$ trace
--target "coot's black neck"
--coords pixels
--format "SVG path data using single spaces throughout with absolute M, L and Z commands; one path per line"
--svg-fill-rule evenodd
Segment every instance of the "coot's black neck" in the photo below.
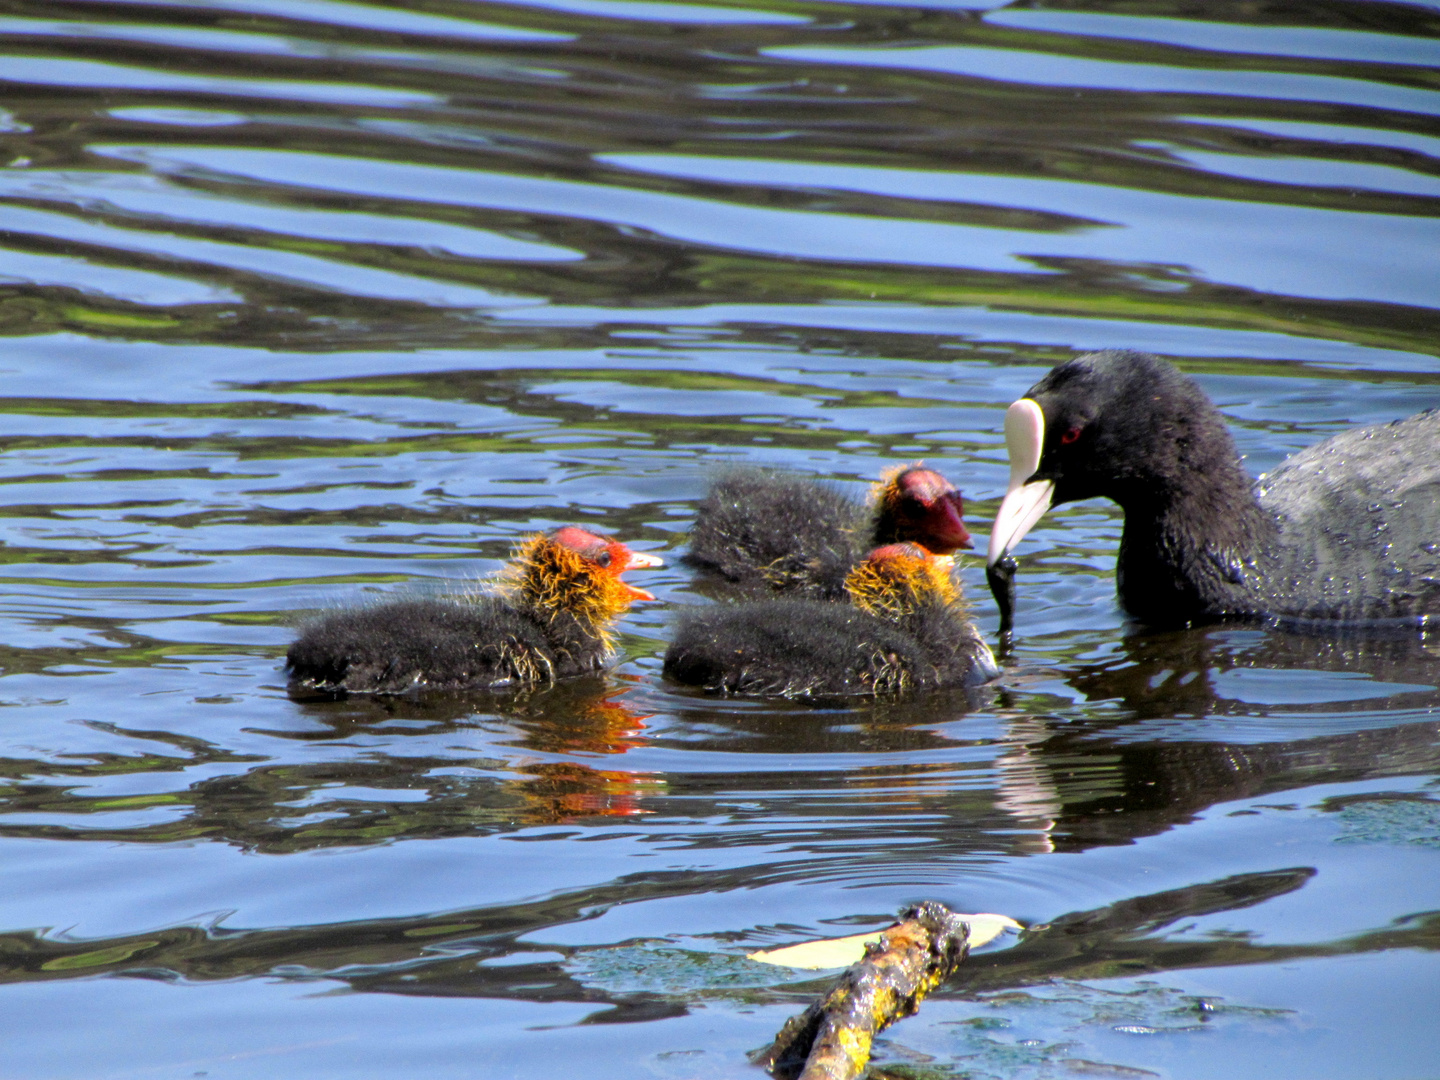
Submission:
M 1263 612 L 1264 558 L 1278 531 L 1274 518 L 1257 504 L 1251 477 L 1246 473 L 1217 414 L 1215 426 L 1187 446 L 1185 468 L 1166 469 L 1117 495 L 1126 518 L 1117 561 L 1117 588 L 1122 605 L 1133 616 L 1149 624 L 1177 626 Z

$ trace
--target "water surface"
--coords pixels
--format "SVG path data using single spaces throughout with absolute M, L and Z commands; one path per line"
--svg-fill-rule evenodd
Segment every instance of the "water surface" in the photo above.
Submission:
M 759 1076 L 746 1060 L 823 981 L 746 962 L 754 947 L 869 928 L 920 898 L 1050 926 L 991 948 L 877 1047 L 877 1077 L 1416 1077 L 1435 1074 L 1440 973 L 1440 645 L 1432 638 L 1307 637 L 1233 626 L 1155 635 L 1127 624 L 1112 598 L 1118 510 L 1091 502 L 1054 513 L 1023 544 L 1019 643 L 1003 688 L 977 702 L 957 695 L 824 706 L 707 699 L 666 685 L 658 669 L 676 608 L 710 601 L 677 557 L 708 476 L 726 462 L 770 463 L 829 478 L 859 495 L 886 465 L 923 458 L 960 484 L 980 542 L 1005 486 L 1002 409 L 1058 360 L 1106 346 L 1154 350 L 1196 377 L 1219 404 L 1256 474 L 1327 434 L 1440 404 L 1440 12 L 1426 4 L 1184 5 L 437 0 L 416 7 L 317 0 L 14 0 L 0 17 L 0 325 L 4 334 L 0 634 L 0 971 L 8 1076 Z M 484 577 L 525 534 L 573 521 L 668 558 L 644 583 L 661 597 L 622 623 L 623 660 L 610 675 L 514 695 L 304 704 L 287 697 L 281 663 L 295 626 L 314 612 Z M 977 564 L 961 571 L 987 634 L 997 621 Z

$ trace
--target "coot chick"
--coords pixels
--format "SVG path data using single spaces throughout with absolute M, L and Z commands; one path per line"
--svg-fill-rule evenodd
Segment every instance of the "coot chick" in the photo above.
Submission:
M 830 600 L 844 599 L 846 576 L 872 547 L 901 542 L 914 542 L 939 555 L 973 546 L 962 519 L 963 507 L 960 494 L 938 471 L 915 466 L 893 470 L 876 487 L 869 506 L 862 505 L 830 484 L 771 470 L 747 468 L 724 473 L 712 486 L 700 506 L 690 537 L 689 561 L 742 585 L 784 594 Z
M 949 573 L 954 561 L 948 556 L 934 556 L 916 544 L 902 543 L 877 548 L 844 579 L 850 603 L 783 598 L 699 608 L 682 617 L 664 660 L 663 672 L 677 681 L 722 694 L 800 697 L 867 695 L 954 686 L 974 687 L 1000 674 L 993 657 L 975 627 Z
M 305 627 L 286 655 L 292 691 L 322 694 L 349 692 L 396 694 L 418 689 L 447 691 L 509 687 L 550 681 L 604 668 L 614 652 L 610 624 L 636 600 L 655 600 L 652 594 L 622 581 L 621 574 L 629 569 L 662 565 L 657 557 L 631 552 L 622 543 L 571 526 L 523 540 L 492 593 L 473 599 L 409 599 L 343 611 L 316 620 Z
M 1424 626 L 1440 622 L 1440 411 L 1432 410 L 1395 422 L 1350 430 L 1298 453 L 1255 482 L 1246 473 L 1219 412 L 1197 385 L 1167 362 L 1142 352 L 1106 351 L 1086 355 L 1056 367 L 1009 408 L 1005 423 L 1011 466 L 1010 486 L 995 520 L 987 560 L 1002 610 L 1009 585 L 1004 559 L 1050 506 L 1103 495 L 1121 505 L 1125 519 L 1117 562 L 1117 590 L 1124 609 L 1144 623 L 1170 627 L 1233 618 L 1268 618 L 1284 623 L 1383 623 Z

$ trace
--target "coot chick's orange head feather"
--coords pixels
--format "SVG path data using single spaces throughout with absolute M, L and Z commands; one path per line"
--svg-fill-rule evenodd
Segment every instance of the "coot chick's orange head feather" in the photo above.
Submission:
M 868 613 L 891 622 L 901 622 L 925 605 L 934 604 L 943 606 L 960 605 L 962 600 L 951 577 L 953 558 L 948 555 L 934 555 L 915 543 L 895 543 L 876 548 L 847 576 L 845 586 L 853 604 Z
M 875 489 L 875 543 L 882 544 L 909 542 L 919 544 L 932 553 L 944 555 L 974 546 L 963 521 L 963 503 L 960 492 L 940 473 L 917 464 L 897 469 L 885 475 Z
M 537 534 L 520 542 L 510 563 L 501 574 L 501 589 L 515 604 L 551 620 L 565 614 L 603 642 L 607 650 L 614 645 L 609 624 L 635 601 L 653 601 L 654 594 L 623 581 L 621 574 L 630 569 L 663 565 L 657 557 L 634 552 L 618 541 L 592 533 L 575 526 L 567 526 L 548 534 Z

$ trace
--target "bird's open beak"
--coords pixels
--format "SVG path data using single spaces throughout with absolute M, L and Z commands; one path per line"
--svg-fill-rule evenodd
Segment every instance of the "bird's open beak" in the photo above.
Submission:
M 1037 470 L 1044 441 L 1045 421 L 1041 407 L 1032 399 L 1023 398 L 1014 402 L 1007 410 L 1004 427 L 1010 466 L 1009 486 L 993 525 L 987 552 L 987 567 L 992 567 L 1018 544 L 1050 507 L 1054 491 L 1054 481 L 1030 479 Z
M 663 566 L 663 560 L 656 556 L 627 550 L 629 558 L 621 573 L 636 569 L 656 568 Z M 652 593 L 622 580 L 621 583 L 625 588 L 629 597 L 632 601 L 654 601 L 658 598 Z

